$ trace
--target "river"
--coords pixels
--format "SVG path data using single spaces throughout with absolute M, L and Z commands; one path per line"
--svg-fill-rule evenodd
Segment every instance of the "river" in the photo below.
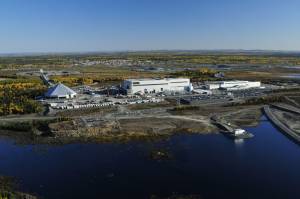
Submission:
M 176 135 L 166 140 L 156 141 L 136 141 L 128 143 L 82 144 L 71 144 L 59 146 L 33 145 L 16 146 L 12 140 L 4 139 L 0 140 L 0 175 L 13 176 L 19 180 L 22 191 L 34 193 L 46 199 L 107 198 L 149 198 L 154 195 L 164 197 L 174 194 L 195 194 L 204 199 L 217 198 L 260 198 L 264 199 L 271 198 L 300 198 L 299 184 L 300 180 L 300 147 L 281 133 L 263 118 L 259 126 L 247 129 L 256 136 L 246 141 L 233 141 L 222 135 L 213 134 L 209 135 Z M 168 149 L 174 158 L 168 160 L 152 160 L 148 154 L 155 149 Z

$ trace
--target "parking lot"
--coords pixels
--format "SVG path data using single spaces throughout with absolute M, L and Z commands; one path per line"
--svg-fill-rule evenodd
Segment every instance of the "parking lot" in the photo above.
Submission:
M 260 97 L 266 95 L 275 89 L 270 86 L 266 85 L 264 87 L 260 88 L 254 88 L 242 90 L 227 91 L 225 90 L 217 90 L 212 93 L 214 94 L 208 95 L 198 95 L 182 97 L 180 99 L 180 103 L 184 104 L 195 105 L 200 105 L 201 103 L 205 103 L 209 102 L 213 103 L 220 102 L 227 102 L 239 100 L 256 97 Z
M 53 109 L 76 109 L 98 107 L 103 107 L 119 105 L 139 104 L 146 103 L 158 103 L 171 98 L 176 99 L 180 104 L 199 105 L 207 103 L 221 103 L 242 100 L 255 97 L 260 97 L 266 95 L 274 90 L 278 89 L 278 87 L 271 85 L 264 85 L 259 88 L 254 88 L 242 90 L 223 90 L 221 89 L 213 90 L 208 94 L 202 94 L 184 91 L 185 92 L 176 92 L 166 91 L 158 93 L 146 94 L 141 95 L 141 94 L 128 95 L 122 94 L 122 91 L 117 86 L 113 86 L 105 88 L 95 88 L 83 86 L 73 88 L 77 93 L 77 97 L 72 99 L 45 99 L 41 101 L 45 104 L 47 104 Z

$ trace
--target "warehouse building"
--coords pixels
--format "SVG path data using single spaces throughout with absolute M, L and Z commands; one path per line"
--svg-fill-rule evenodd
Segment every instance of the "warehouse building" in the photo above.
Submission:
M 253 88 L 257 88 L 261 87 L 261 82 L 255 81 L 256 82 L 244 81 L 224 81 L 223 83 L 222 81 L 221 87 L 222 89 L 231 90 L 240 90 Z
M 59 83 L 54 86 L 49 88 L 47 92 L 45 93 L 45 97 L 50 98 L 65 98 L 67 99 L 76 97 L 77 93 L 68 87 L 61 83 Z
M 150 93 L 156 93 L 168 91 L 180 92 L 187 91 L 192 91 L 193 87 L 191 83 L 190 84 L 190 79 L 184 78 L 167 78 L 163 79 L 131 79 L 125 80 L 122 84 L 122 89 L 128 94 L 134 94 L 139 93 L 143 94 Z
M 261 87 L 261 82 L 257 81 L 253 82 L 249 81 L 222 81 L 220 82 L 210 82 L 206 84 L 206 88 L 210 90 L 218 89 L 233 90 L 240 90 L 253 88 L 257 88 Z

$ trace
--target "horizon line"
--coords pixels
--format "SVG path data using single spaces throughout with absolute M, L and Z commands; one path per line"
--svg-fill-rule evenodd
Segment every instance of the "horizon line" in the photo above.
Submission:
M 0 51 L 0 57 L 7 56 L 29 56 L 50 55 L 69 55 L 84 54 L 103 53 L 107 54 L 120 53 L 129 53 L 150 52 L 202 52 L 233 52 L 237 52 L 235 53 L 242 52 L 268 52 L 289 53 L 300 53 L 300 50 L 289 50 L 267 49 L 147 49 L 143 50 L 98 50 L 84 51 L 86 50 L 80 51 L 42 51 L 20 52 L 9 52 L 1 53 Z

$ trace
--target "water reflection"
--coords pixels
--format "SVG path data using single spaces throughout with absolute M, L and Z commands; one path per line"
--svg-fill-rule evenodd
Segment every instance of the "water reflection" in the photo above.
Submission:
M 244 139 L 234 139 L 234 142 L 237 147 L 242 147 L 244 143 Z M 252 137 L 252 139 L 253 139 L 253 138 Z

